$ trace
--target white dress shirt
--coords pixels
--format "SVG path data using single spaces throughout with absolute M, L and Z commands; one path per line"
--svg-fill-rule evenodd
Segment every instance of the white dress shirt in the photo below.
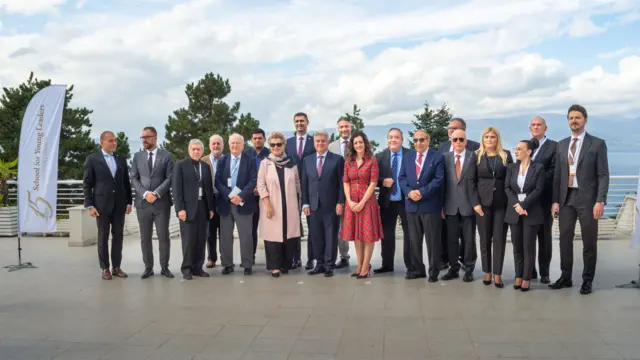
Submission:
M 462 171 L 462 167 L 463 169 L 466 153 L 466 149 L 465 149 L 459 154 L 460 156 L 460 167 Z M 458 155 L 454 150 L 453 162 L 455 167 L 456 159 L 456 155 Z
M 571 145 L 575 138 L 577 138 L 575 155 L 573 158 L 574 165 L 576 165 L 576 169 L 578 163 L 580 151 L 585 137 L 586 131 L 584 131 L 577 137 L 572 135 L 571 139 L 569 143 L 568 156 L 570 159 L 571 155 Z M 568 187 L 574 188 L 578 188 L 579 186 L 578 187 L 577 175 L 573 177 L 573 183 L 568 185 L 570 186 Z

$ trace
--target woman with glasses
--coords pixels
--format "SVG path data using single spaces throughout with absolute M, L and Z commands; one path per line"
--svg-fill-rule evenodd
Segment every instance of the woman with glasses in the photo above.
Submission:
M 477 153 L 477 187 L 480 204 L 482 208 L 482 215 L 476 213 L 476 219 L 480 241 L 480 248 L 482 267 L 485 274 L 483 283 L 490 286 L 492 279 L 492 274 L 495 286 L 500 289 L 504 286 L 501 278 L 504 260 L 508 225 L 504 221 L 507 202 L 504 183 L 508 164 L 514 163 L 509 151 L 504 150 L 498 128 L 488 127 L 483 131 L 479 149 Z
M 261 200 L 260 207 L 259 233 L 264 240 L 267 269 L 271 271 L 273 277 L 277 278 L 282 273 L 288 273 L 297 243 L 300 237 L 300 217 L 299 208 L 300 182 L 297 168 L 293 159 L 284 152 L 286 141 L 284 134 L 277 132 L 272 132 L 268 138 L 269 147 L 271 152 L 269 156 L 261 161 L 257 179 L 257 189 Z
M 506 176 L 505 189 L 508 199 L 508 206 L 506 211 L 505 220 L 510 226 L 513 247 L 516 278 L 513 288 L 524 292 L 530 290 L 530 283 L 536 256 L 536 241 L 539 228 L 544 222 L 544 211 L 539 199 L 544 187 L 545 180 L 544 175 L 544 167 L 540 164 L 531 163 L 531 154 L 539 146 L 538 139 L 520 141 L 516 146 L 515 153 L 517 162 L 508 166 Z
M 375 191 L 378 181 L 379 172 L 376 160 L 373 156 L 370 143 L 366 135 L 361 131 L 357 131 L 351 136 L 345 156 L 344 178 L 343 179 L 346 204 L 343 224 L 340 237 L 345 241 L 354 241 L 355 245 L 358 264 L 356 270 L 351 276 L 359 279 L 368 277 L 371 269 L 370 262 L 375 244 L 383 235 L 380 211 L 375 195 Z

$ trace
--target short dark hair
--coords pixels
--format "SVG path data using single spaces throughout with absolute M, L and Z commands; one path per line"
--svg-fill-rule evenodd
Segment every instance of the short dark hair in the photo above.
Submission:
M 350 119 L 349 118 L 345 116 L 341 116 L 337 121 L 337 123 L 341 122 L 342 121 L 346 121 L 350 123 Z
M 151 126 L 147 126 L 143 128 L 143 131 L 150 131 L 155 135 L 157 136 L 157 129 L 156 131 L 155 127 Z
M 466 130 L 467 125 L 464 119 L 458 117 L 454 117 L 448 122 L 451 123 L 457 121 L 461 123 L 462 125 L 462 129 L 460 130 Z
M 587 111 L 586 108 L 580 105 L 576 104 L 570 106 L 567 112 L 567 116 L 568 118 L 569 113 L 573 111 L 576 111 L 581 113 L 586 120 L 588 117 Z
M 109 130 L 105 130 L 107 131 L 103 131 L 100 136 L 100 141 L 103 141 L 106 136 L 107 135 L 109 134 L 114 136 L 115 137 L 116 137 L 115 133 Z
M 396 127 L 393 127 L 389 129 L 387 133 L 387 138 L 390 133 L 390 132 L 394 131 L 398 131 L 400 133 L 401 137 L 401 139 L 404 139 L 404 135 L 401 129 L 400 129 Z
M 251 133 L 252 136 L 256 134 L 261 134 L 266 140 L 266 136 L 265 133 L 262 129 L 258 128 L 258 129 L 253 130 Z
M 302 112 L 298 112 L 294 114 L 293 118 L 303 116 L 308 122 L 308 117 L 306 113 Z

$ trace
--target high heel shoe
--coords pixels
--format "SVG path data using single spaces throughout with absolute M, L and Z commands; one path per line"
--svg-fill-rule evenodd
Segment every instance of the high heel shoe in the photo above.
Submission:
M 522 281 L 521 279 L 520 284 L 518 284 L 514 283 L 513 288 L 516 290 L 522 289 L 521 288 Z
M 491 284 L 492 280 L 491 282 L 491 278 L 487 279 L 485 279 L 487 278 L 483 279 L 483 284 L 487 286 Z
M 349 276 L 356 278 L 354 277 L 358 277 L 359 274 L 357 268 L 356 271 Z
M 523 292 L 526 292 L 530 290 L 530 282 L 529 280 L 527 285 L 529 286 L 525 287 L 521 286 L 520 290 Z M 523 282 L 524 284 L 524 281 Z
M 368 270 L 365 275 L 359 274 L 355 277 L 358 279 L 361 279 L 369 277 L 371 270 L 371 265 L 369 265 Z
M 502 288 L 504 287 L 504 283 L 503 283 L 501 278 L 499 283 L 495 276 L 494 275 L 494 279 L 493 279 L 495 287 L 498 288 Z

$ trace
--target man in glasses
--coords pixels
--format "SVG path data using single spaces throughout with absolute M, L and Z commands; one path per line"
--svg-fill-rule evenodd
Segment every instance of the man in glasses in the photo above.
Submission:
M 442 280 L 451 280 L 459 277 L 459 272 L 461 265 L 458 261 L 458 254 L 462 253 L 462 263 L 465 273 L 462 281 L 469 282 L 473 281 L 473 273 L 477 256 L 475 237 L 475 218 L 473 204 L 479 204 L 477 189 L 473 180 L 477 173 L 477 156 L 475 152 L 466 149 L 467 142 L 465 130 L 455 130 L 452 134 L 451 140 L 453 145 L 453 151 L 444 154 L 445 168 L 445 189 L 444 214 L 446 218 L 448 241 L 448 252 L 450 267 L 449 271 L 443 276 Z M 462 236 L 464 239 L 461 252 L 459 240 Z
M 352 125 L 347 117 L 342 116 L 337 122 L 338 131 L 341 137 L 329 144 L 329 151 L 340 156 L 345 157 L 345 153 L 348 149 L 348 145 L 352 132 Z M 338 241 L 338 248 L 340 255 L 340 261 L 335 264 L 335 268 L 338 269 L 344 268 L 349 266 L 349 241 Z M 341 215 L 340 220 L 340 228 L 342 225 L 343 217 Z
M 466 132 L 467 125 L 465 120 L 459 117 L 455 117 L 450 120 L 447 128 L 449 140 L 439 144 L 439 151 L 444 154 L 453 151 L 453 144 L 451 140 L 454 131 L 458 130 L 462 130 Z M 449 267 L 448 243 L 447 228 L 446 223 L 443 219 L 441 234 L 442 252 L 442 264 L 441 266 L 443 270 Z M 466 146 L 466 150 L 471 151 L 475 151 L 479 149 L 480 145 L 479 143 L 472 140 L 467 140 Z M 461 252 L 458 260 L 462 260 L 463 255 Z M 464 235 L 461 239 L 462 243 L 464 243 Z M 462 250 L 465 247 L 461 247 Z
M 247 148 L 244 152 L 248 155 L 253 158 L 256 163 L 256 169 L 259 169 L 261 160 L 269 156 L 270 151 L 265 146 L 266 137 L 265 132 L 261 129 L 256 129 L 252 131 L 251 143 L 252 141 L 252 148 Z M 259 206 L 256 206 L 256 211 L 253 215 L 252 229 L 253 243 L 253 261 L 255 265 L 255 257 L 258 241 L 258 227 L 260 215 Z M 256 188 L 254 192 L 256 203 L 259 203 L 259 196 Z
M 135 200 L 136 212 L 139 224 L 142 251 L 145 268 L 141 276 L 142 280 L 154 275 L 154 259 L 152 243 L 153 226 L 155 225 L 159 248 L 161 275 L 170 278 L 175 277 L 169 269 L 170 247 L 169 226 L 172 201 L 170 191 L 174 164 L 172 154 L 157 147 L 157 130 L 153 127 L 144 127 L 141 138 L 144 150 L 137 152 L 133 157 L 131 171 L 131 181 L 135 191 Z
M 406 279 L 415 279 L 427 277 L 427 273 L 423 259 L 423 240 L 426 235 L 428 262 L 428 282 L 437 282 L 440 269 L 440 234 L 442 203 L 440 192 L 444 178 L 445 167 L 444 162 L 444 156 L 440 153 L 433 150 L 429 152 L 430 135 L 425 131 L 419 130 L 414 133 L 413 141 L 415 150 L 408 151 L 403 158 L 400 173 L 398 180 L 403 193 L 406 198 L 405 205 L 409 227 L 411 267 L 407 269 Z

